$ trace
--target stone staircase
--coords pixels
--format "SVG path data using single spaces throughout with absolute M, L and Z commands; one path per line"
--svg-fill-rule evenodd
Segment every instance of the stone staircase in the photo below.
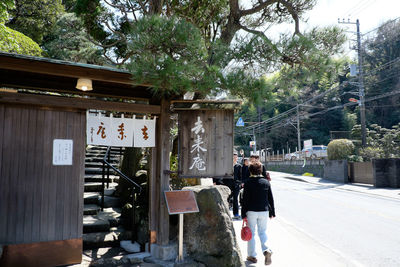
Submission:
M 101 211 L 102 172 L 102 160 L 106 152 L 106 147 L 96 146 L 88 146 L 86 151 L 84 189 L 84 204 L 83 227 L 83 260 L 81 266 L 114 266 L 123 264 L 122 258 L 129 254 L 125 250 L 120 247 L 120 240 L 131 240 L 131 232 L 126 230 L 122 227 L 120 222 L 121 210 L 121 204 L 118 197 L 114 196 L 119 178 L 114 171 L 110 170 L 109 189 L 105 183 L 104 211 Z M 114 167 L 118 167 L 121 158 L 119 149 L 113 148 L 110 152 L 110 162 Z M 129 261 L 124 262 L 129 264 Z

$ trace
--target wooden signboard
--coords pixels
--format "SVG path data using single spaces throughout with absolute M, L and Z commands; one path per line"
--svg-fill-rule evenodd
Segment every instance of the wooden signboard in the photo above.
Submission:
M 220 110 L 187 110 L 178 112 L 179 116 L 179 177 L 184 178 L 205 178 L 209 177 L 220 178 L 229 178 L 233 177 L 233 163 L 232 159 L 233 153 L 233 142 L 234 110 L 222 109 Z
M 199 211 L 196 200 L 194 194 L 194 192 L 189 190 L 178 190 L 174 191 L 166 191 L 164 192 L 168 209 L 169 214 L 171 215 L 175 214 L 194 213 L 199 212 Z

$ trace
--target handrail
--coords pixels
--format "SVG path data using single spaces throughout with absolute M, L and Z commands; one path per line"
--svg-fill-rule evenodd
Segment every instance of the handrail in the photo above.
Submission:
M 109 158 L 109 154 L 111 149 L 110 145 L 107 149 L 106 153 L 103 159 L 103 163 L 105 163 L 105 164 L 116 172 L 123 178 L 139 189 L 139 194 L 142 190 L 142 187 L 135 182 L 130 178 L 128 177 L 119 170 L 113 166 L 107 160 L 108 156 Z
M 108 188 L 109 178 L 109 168 L 113 169 L 114 171 L 127 181 L 131 183 L 134 187 L 132 191 L 132 211 L 133 215 L 132 222 L 133 222 L 132 227 L 132 233 L 131 240 L 132 238 L 132 243 L 134 243 L 136 236 L 136 222 L 135 224 L 136 216 L 136 204 L 135 206 L 136 193 L 141 193 L 142 191 L 142 187 L 135 182 L 130 178 L 124 174 L 119 170 L 110 164 L 112 163 L 109 162 L 110 158 L 110 152 L 111 148 L 109 145 L 106 152 L 102 161 L 103 161 L 102 180 L 102 191 L 101 208 L 102 212 L 104 209 L 104 201 L 105 173 L 105 165 L 107 165 L 107 186 Z M 139 192 L 135 192 L 135 187 L 139 189 Z

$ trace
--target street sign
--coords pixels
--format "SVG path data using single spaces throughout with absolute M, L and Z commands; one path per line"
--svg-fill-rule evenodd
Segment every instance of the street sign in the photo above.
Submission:
M 312 139 L 307 139 L 309 140 L 304 140 L 304 148 L 307 149 L 311 149 L 313 144 Z
M 349 101 L 352 102 L 358 103 L 358 100 L 354 98 L 350 98 Z
M 250 141 L 250 147 L 252 147 L 256 145 L 256 141 Z
M 237 120 L 236 126 L 241 127 L 245 126 L 244 125 L 244 122 L 242 118 L 243 117 L 239 117 L 238 122 Z

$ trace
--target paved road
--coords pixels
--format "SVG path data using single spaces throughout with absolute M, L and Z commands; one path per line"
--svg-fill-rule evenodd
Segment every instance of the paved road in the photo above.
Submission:
M 274 223 L 284 228 L 285 231 L 294 232 L 290 237 L 294 240 L 302 240 L 295 237 L 297 234 L 310 239 L 321 248 L 331 252 L 331 256 L 336 255 L 338 259 L 343 261 L 343 266 L 400 266 L 400 203 L 399 199 L 394 199 L 338 189 L 333 186 L 318 185 L 285 179 L 285 173 L 276 173 L 273 177 L 272 186 L 275 199 L 278 219 L 276 222 L 272 221 L 269 231 L 273 231 Z M 271 244 L 280 237 L 271 232 Z M 338 266 L 332 262 L 326 262 L 325 266 Z M 329 260 L 336 258 L 330 257 Z

